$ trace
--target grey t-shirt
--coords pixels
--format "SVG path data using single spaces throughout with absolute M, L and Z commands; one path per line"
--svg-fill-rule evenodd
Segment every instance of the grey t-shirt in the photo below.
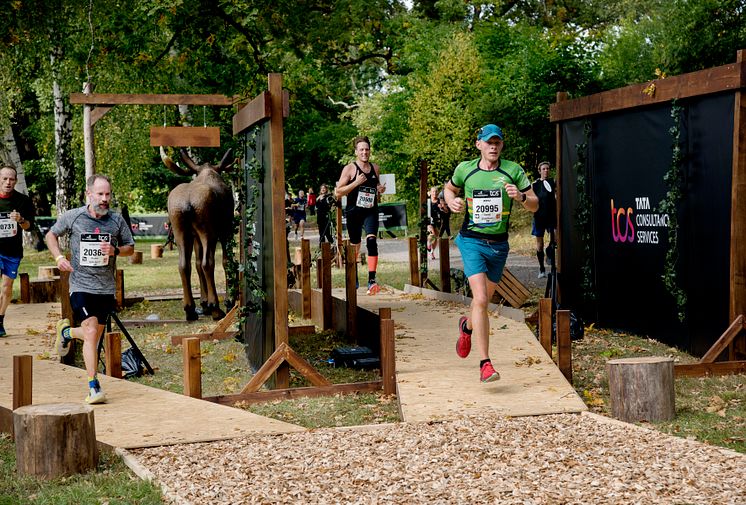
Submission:
M 73 270 L 70 276 L 70 292 L 84 292 L 96 294 L 114 294 L 116 290 L 115 282 L 116 260 L 114 256 L 103 256 L 100 250 L 100 242 L 108 242 L 116 246 L 135 245 L 130 229 L 120 214 L 110 213 L 100 218 L 92 218 L 88 212 L 87 205 L 64 213 L 51 228 L 51 232 L 58 237 L 66 233 L 70 232 L 71 262 Z

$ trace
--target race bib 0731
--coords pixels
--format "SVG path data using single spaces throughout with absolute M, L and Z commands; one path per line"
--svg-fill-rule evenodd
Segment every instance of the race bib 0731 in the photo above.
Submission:
M 15 236 L 17 233 L 17 222 L 10 218 L 10 212 L 0 212 L 0 238 L 6 238 Z
M 109 260 L 109 256 L 104 254 L 103 247 L 103 243 L 109 243 L 111 239 L 111 234 L 105 233 L 89 233 L 85 234 L 81 234 L 79 260 L 81 266 L 87 266 L 98 267 L 108 265 Z
M 502 221 L 502 216 L 503 205 L 502 196 L 502 189 L 488 190 L 479 190 L 475 189 L 472 194 L 473 212 L 472 219 L 475 224 L 492 224 Z

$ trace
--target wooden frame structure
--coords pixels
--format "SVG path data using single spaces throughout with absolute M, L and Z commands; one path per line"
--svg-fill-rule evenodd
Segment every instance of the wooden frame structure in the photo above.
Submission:
M 739 49 L 735 63 L 704 70 L 630 86 L 570 100 L 566 93 L 558 93 L 556 102 L 550 106 L 550 121 L 556 123 L 556 147 L 558 220 L 560 224 L 563 210 L 561 206 L 562 154 L 562 122 L 579 119 L 601 114 L 668 102 L 673 100 L 727 92 L 734 93 L 732 156 L 732 177 L 730 211 L 730 254 L 729 319 L 732 323 L 697 364 L 676 366 L 676 373 L 680 375 L 698 375 L 741 372 L 746 371 L 746 334 L 744 323 L 746 312 L 746 51 Z M 725 350 L 727 354 L 726 361 L 715 362 Z M 557 253 L 558 265 L 562 265 L 560 248 Z M 560 225 L 557 239 L 560 244 L 562 230 Z

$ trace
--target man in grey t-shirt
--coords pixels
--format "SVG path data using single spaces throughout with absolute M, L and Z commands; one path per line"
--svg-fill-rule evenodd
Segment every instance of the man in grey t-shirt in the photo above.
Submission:
M 56 349 L 61 358 L 69 352 L 71 338 L 83 339 L 83 355 L 89 383 L 89 394 L 85 402 L 93 404 L 106 402 L 106 398 L 97 378 L 98 342 L 109 314 L 115 307 L 115 286 L 116 256 L 128 256 L 134 253 L 134 241 L 129 227 L 122 216 L 108 212 L 111 199 L 111 184 L 108 177 L 96 174 L 88 178 L 86 186 L 87 205 L 67 212 L 60 216 L 46 236 L 46 242 L 60 270 L 70 272 L 70 301 L 76 319 L 81 322 L 80 327 L 71 327 L 69 319 L 62 319 L 57 324 Z M 66 233 L 70 233 L 71 260 L 67 260 L 60 250 L 58 237 Z

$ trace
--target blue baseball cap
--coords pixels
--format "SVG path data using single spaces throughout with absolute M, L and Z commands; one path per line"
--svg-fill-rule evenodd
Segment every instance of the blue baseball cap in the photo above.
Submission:
M 481 128 L 478 132 L 477 139 L 481 141 L 487 141 L 496 135 L 500 140 L 503 140 L 503 135 L 502 131 L 500 127 L 494 124 L 487 124 Z

